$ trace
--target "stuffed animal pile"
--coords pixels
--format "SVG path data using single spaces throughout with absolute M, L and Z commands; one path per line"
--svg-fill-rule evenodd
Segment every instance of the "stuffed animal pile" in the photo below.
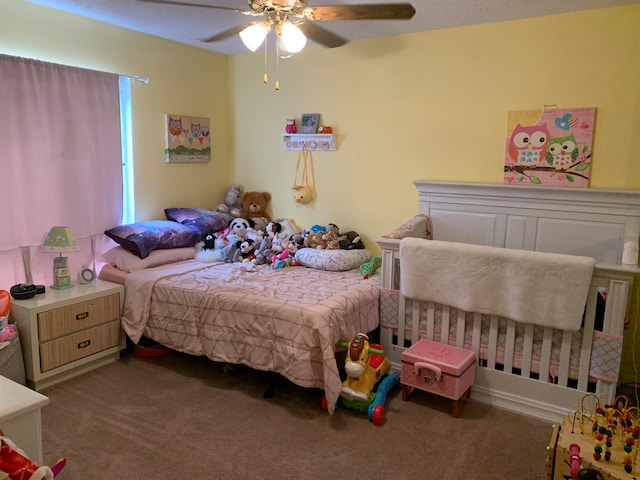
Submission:
M 341 234 L 338 225 L 331 223 L 326 226 L 314 225 L 308 230 L 299 230 L 290 219 L 273 219 L 265 211 L 272 197 L 268 192 L 246 192 L 240 196 L 240 188 L 232 184 L 229 188 L 225 202 L 226 207 L 231 208 L 240 200 L 242 214 L 235 217 L 223 231 L 206 234 L 197 245 L 196 260 L 204 262 L 248 263 L 256 265 L 269 265 L 275 269 L 296 266 L 295 254 L 299 249 L 306 248 L 334 250 L 364 249 L 364 245 L 358 233 L 352 230 Z

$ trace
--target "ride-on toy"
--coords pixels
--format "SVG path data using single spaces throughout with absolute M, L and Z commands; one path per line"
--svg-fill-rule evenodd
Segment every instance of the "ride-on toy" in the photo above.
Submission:
M 399 384 L 399 371 L 391 372 L 391 365 L 389 360 L 386 356 L 383 347 L 378 344 L 370 344 L 367 334 L 360 333 L 350 342 L 338 342 L 337 346 L 348 347 L 347 356 L 345 362 L 345 369 L 347 377 L 342 384 L 340 396 L 337 405 L 341 404 L 346 407 L 369 413 L 368 417 L 376 425 L 381 425 L 384 421 L 384 405 L 388 393 L 391 389 Z M 327 399 L 323 397 L 323 409 L 327 410 Z

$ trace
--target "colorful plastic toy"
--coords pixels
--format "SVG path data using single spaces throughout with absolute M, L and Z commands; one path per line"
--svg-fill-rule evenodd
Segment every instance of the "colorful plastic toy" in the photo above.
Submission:
M 338 346 L 348 347 L 348 351 L 345 366 L 347 377 L 342 384 L 341 394 L 337 404 L 368 413 L 368 418 L 376 425 L 381 425 L 384 421 L 384 406 L 388 392 L 399 384 L 399 371 L 391 372 L 391 365 L 389 360 L 386 356 L 383 347 L 378 344 L 370 344 L 368 336 L 360 332 L 350 343 L 339 342 Z M 323 409 L 327 409 L 326 396 L 323 400 Z

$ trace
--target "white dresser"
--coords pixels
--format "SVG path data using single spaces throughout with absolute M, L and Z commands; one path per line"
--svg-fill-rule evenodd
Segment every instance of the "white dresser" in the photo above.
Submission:
M 41 408 L 49 404 L 49 399 L 43 395 L 4 377 L 0 375 L 0 429 L 4 432 L 5 436 L 11 439 L 18 447 L 24 451 L 29 458 L 37 464 L 42 465 L 43 459 L 41 418 Z

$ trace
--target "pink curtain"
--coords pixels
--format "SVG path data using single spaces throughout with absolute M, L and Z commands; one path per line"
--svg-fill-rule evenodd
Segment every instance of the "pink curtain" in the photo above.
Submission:
M 11 285 L 25 280 L 22 262 L 25 250 L 33 252 L 34 277 L 40 269 L 38 249 L 52 225 L 68 225 L 84 251 L 81 262 L 85 264 L 90 238 L 119 223 L 122 215 L 122 171 L 118 75 L 0 54 L 0 178 L 0 203 L 3 207 L 0 234 L 0 288 L 6 289 Z M 42 259 L 51 265 L 49 255 Z

